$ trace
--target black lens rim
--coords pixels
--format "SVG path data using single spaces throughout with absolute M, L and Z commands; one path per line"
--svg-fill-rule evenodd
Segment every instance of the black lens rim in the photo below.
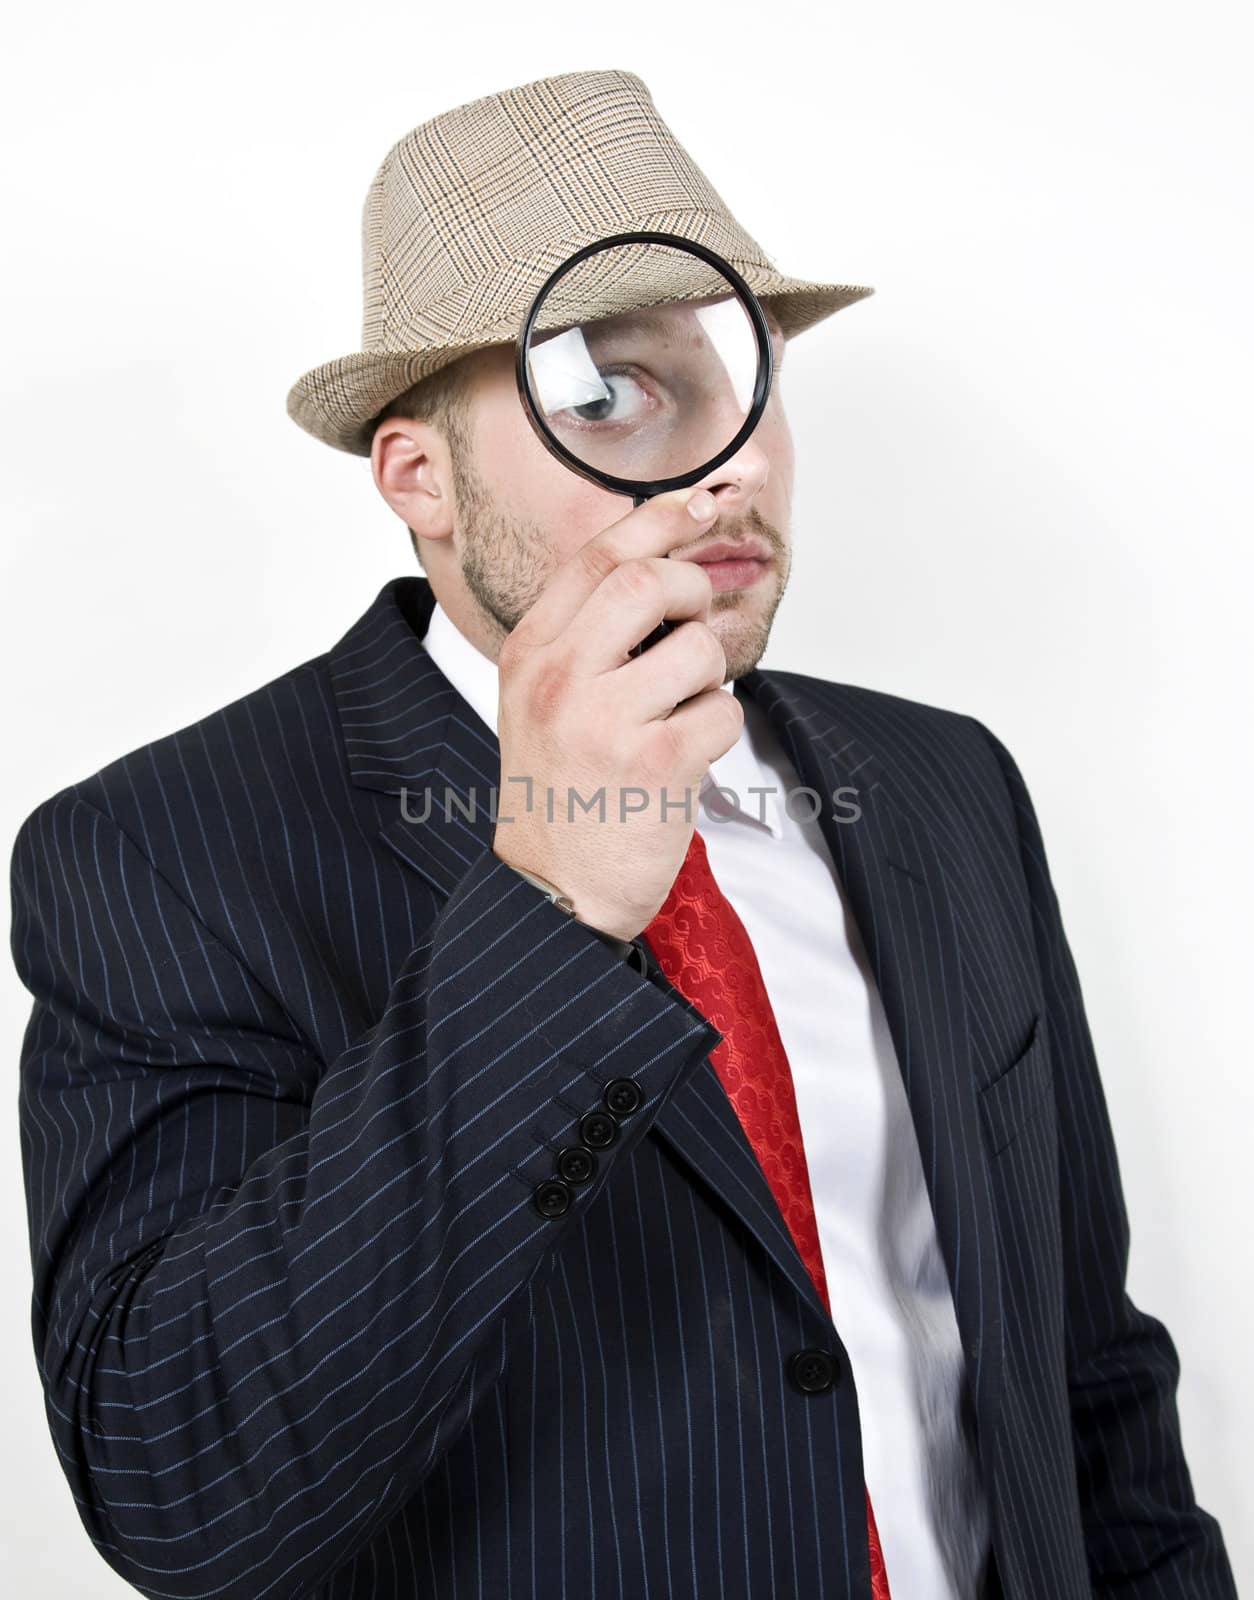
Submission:
M 699 481 L 735 454 L 754 431 L 769 399 L 774 373 L 774 356 L 769 327 L 761 303 L 742 275 L 714 250 L 700 243 L 670 232 L 636 231 L 613 235 L 590 243 L 566 259 L 549 275 L 534 297 L 515 344 L 515 377 L 524 411 L 542 443 L 558 459 L 585 478 L 620 493 L 632 495 L 638 503 L 654 495 L 680 489 Z M 553 286 L 588 257 L 617 245 L 655 243 L 682 249 L 719 271 L 736 291 L 749 316 L 758 346 L 758 367 L 752 404 L 745 420 L 731 442 L 707 462 L 683 474 L 666 479 L 642 480 L 621 478 L 590 465 L 564 445 L 551 430 L 532 393 L 527 371 L 527 353 L 534 323 Z

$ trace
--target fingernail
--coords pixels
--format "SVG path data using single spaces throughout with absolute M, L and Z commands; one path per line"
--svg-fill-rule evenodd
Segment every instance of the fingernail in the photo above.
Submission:
M 688 513 L 696 520 L 700 521 L 707 520 L 713 515 L 716 509 L 716 503 L 713 495 L 705 489 L 698 489 L 692 494 L 687 502 Z

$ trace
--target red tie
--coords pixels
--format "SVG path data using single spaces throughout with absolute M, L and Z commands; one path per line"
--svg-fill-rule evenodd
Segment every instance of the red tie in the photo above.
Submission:
M 661 909 L 643 932 L 667 978 L 725 1036 L 711 1053 L 711 1061 L 743 1127 L 815 1286 L 830 1314 L 830 1307 L 791 1072 L 750 937 L 712 875 L 702 834 L 694 829 L 686 857 Z M 865 1494 L 873 1600 L 891 1600 L 869 1493 Z

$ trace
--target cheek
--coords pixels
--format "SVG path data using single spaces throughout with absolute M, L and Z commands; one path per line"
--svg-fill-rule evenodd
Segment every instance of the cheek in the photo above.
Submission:
M 633 508 L 630 498 L 609 492 L 571 471 L 546 452 L 545 459 L 525 485 L 525 502 L 520 504 L 520 514 L 540 531 L 556 563 L 560 564 L 600 532 L 617 521 Z
M 795 455 L 790 432 L 786 438 L 786 446 L 783 457 L 784 474 L 789 494 L 791 494 L 794 477 Z
M 770 465 L 769 478 L 764 492 L 768 497 L 787 499 L 791 493 L 795 460 L 794 446 L 790 428 L 781 406 L 777 409 L 773 399 L 768 405 L 757 434 Z
M 491 488 L 499 509 L 511 519 L 534 529 L 559 563 L 633 508 L 629 497 L 612 493 L 578 475 L 548 452 L 523 417 L 520 429 L 511 429 L 491 454 Z

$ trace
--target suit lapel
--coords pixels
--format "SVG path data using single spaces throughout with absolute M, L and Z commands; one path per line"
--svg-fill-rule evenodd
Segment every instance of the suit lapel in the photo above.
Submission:
M 963 970 L 945 879 L 930 827 L 911 807 L 909 795 L 840 719 L 838 686 L 757 670 L 737 681 L 736 693 L 751 696 L 765 712 L 801 779 L 823 797 L 820 824 L 870 959 L 901 1068 L 964 1347 L 972 1365 L 981 1432 L 991 1423 L 1000 1375 L 1001 1330 L 995 1235 L 969 1051 Z M 331 653 L 331 671 L 352 782 L 398 797 L 397 813 L 380 829 L 387 846 L 445 897 L 493 839 L 493 787 L 499 780 L 498 741 L 421 646 L 434 599 L 425 579 L 394 579 Z M 708 1056 L 660 1109 L 652 1128 L 755 1236 L 817 1316 L 827 1315 L 732 1105 Z M 844 785 L 856 792 L 857 820 L 835 821 L 832 794 Z
M 492 790 L 499 780 L 499 746 L 496 735 L 455 689 L 421 644 L 435 600 L 426 580 L 408 576 L 389 582 L 371 607 L 330 653 L 330 669 L 350 777 L 355 786 L 395 796 L 396 810 L 380 830 L 386 844 L 446 897 L 476 858 L 490 847 L 494 829 Z
M 970 1046 L 963 961 L 945 873 L 931 824 L 914 802 L 907 780 L 896 778 L 842 718 L 840 686 L 758 671 L 739 681 L 766 713 L 802 781 L 822 795 L 821 827 L 871 963 L 903 1077 L 963 1346 L 969 1361 L 982 1437 L 992 1429 L 998 1400 L 1002 1359 L 1001 1300 L 995 1217 L 985 1162 Z M 857 820 L 835 820 L 831 792 L 842 784 L 857 790 Z

